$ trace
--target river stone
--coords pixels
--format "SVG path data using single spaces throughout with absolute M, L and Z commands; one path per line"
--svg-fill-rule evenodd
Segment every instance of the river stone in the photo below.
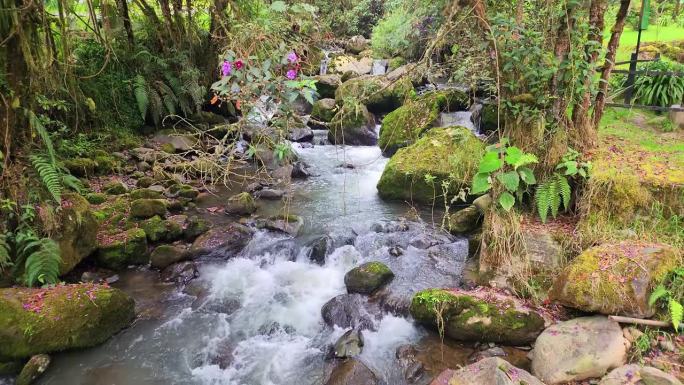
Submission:
M 271 217 L 259 224 L 259 226 L 270 230 L 283 232 L 289 234 L 296 237 L 303 226 L 304 222 L 300 216 L 289 214 L 291 215 L 277 215 Z
M 337 106 L 335 100 L 330 98 L 322 99 L 315 102 L 312 109 L 311 118 L 317 121 L 327 123 L 331 122 L 335 115 L 337 111 Z M 310 122 L 310 124 L 313 128 L 320 129 L 326 129 L 327 126 Z
M 334 354 L 336 358 L 349 358 L 357 356 L 361 354 L 364 344 L 363 336 L 361 331 L 357 329 L 350 329 L 341 336 L 334 345 Z
M 151 266 L 159 269 L 163 269 L 172 264 L 179 262 L 185 258 L 185 249 L 177 246 L 171 245 L 161 245 L 154 249 L 150 256 L 150 262 Z
M 378 137 L 375 131 L 375 120 L 364 105 L 359 104 L 355 105 L 348 103 L 336 113 L 330 123 L 330 128 L 328 134 L 328 139 L 332 144 L 345 145 L 354 145 L 371 146 L 376 145 Z
M 374 261 L 365 263 L 351 270 L 345 274 L 344 281 L 349 293 L 371 294 L 378 289 L 393 279 L 394 273 L 383 263 Z
M 93 176 L 95 174 L 95 170 L 97 166 L 97 162 L 91 159 L 87 158 L 75 158 L 69 159 L 63 161 L 64 167 L 74 176 L 81 178 L 85 178 Z
M 281 200 L 284 195 L 285 194 L 283 190 L 270 188 L 264 188 L 253 193 L 256 198 L 267 200 Z
M 113 180 L 105 184 L 102 189 L 106 194 L 111 195 L 118 195 L 125 194 L 128 190 L 128 189 L 127 185 L 122 182 L 117 180 Z
M 113 234 L 100 235 L 98 249 L 95 255 L 98 265 L 104 267 L 115 270 L 119 270 L 133 264 L 146 264 L 149 260 L 147 253 L 147 237 L 145 231 L 140 228 L 133 228 L 122 232 Z
M 392 111 L 401 106 L 404 102 L 412 97 L 415 93 L 413 85 L 408 78 L 403 78 L 393 81 L 384 76 L 371 76 L 367 75 L 354 78 L 343 83 L 339 86 L 335 94 L 335 100 L 338 105 L 343 105 L 349 100 L 355 100 L 365 105 L 370 112 L 379 113 Z M 367 60 L 372 64 L 372 59 Z
M 257 208 L 255 201 L 251 194 L 244 192 L 245 193 L 236 194 L 229 198 L 224 210 L 225 213 L 229 215 L 235 215 L 240 216 L 245 215 L 249 215 L 255 212 Z
M 483 290 L 468 291 L 456 289 L 451 290 L 427 289 L 415 294 L 410 305 L 410 312 L 416 321 L 431 327 L 436 328 L 443 321 L 444 334 L 452 339 L 462 341 L 491 342 L 513 345 L 524 345 L 533 342 L 542 331 L 544 327 L 545 321 L 537 312 L 523 304 L 519 299 L 493 291 Z M 441 309 L 441 314 L 437 313 L 436 309 Z
M 392 157 L 385 168 L 377 186 L 380 196 L 384 199 L 430 204 L 444 201 L 441 185 L 444 181 L 450 181 L 450 191 L 457 191 L 462 187 L 469 186 L 476 170 L 484 148 L 483 143 L 471 132 L 466 128 L 460 127 L 432 128 L 415 143 L 408 147 L 400 149 Z M 427 174 L 434 178 L 431 182 L 426 181 Z
M 375 374 L 364 364 L 360 361 L 354 358 L 350 358 L 343 361 L 335 366 L 324 385 L 377 385 L 379 382 Z
M 167 204 L 165 200 L 159 199 L 138 199 L 131 202 L 130 215 L 135 218 L 141 219 L 145 219 L 150 218 L 156 215 L 163 217 L 166 215 L 167 208 Z
M 171 282 L 175 283 L 179 285 L 185 285 L 194 279 L 199 277 L 199 271 L 195 263 L 190 261 L 181 262 L 171 265 L 167 267 L 162 271 L 161 276 L 162 281 L 167 282 Z
M 525 370 L 517 368 L 501 358 L 495 357 L 484 359 L 455 371 L 449 369 L 443 372 L 435 379 L 431 383 L 431 385 L 518 385 L 522 384 L 529 385 L 543 385 L 545 384 L 533 376 Z
M 183 235 L 186 240 L 191 241 L 195 240 L 196 238 L 210 230 L 211 225 L 210 222 L 198 216 L 191 216 L 185 222 L 183 231 Z
M 149 241 L 154 242 L 164 241 L 169 242 L 173 242 L 179 239 L 183 236 L 183 232 L 182 225 L 175 221 L 162 219 L 158 216 L 153 217 L 141 223 L 141 226 L 145 232 Z
M 639 241 L 626 241 L 619 243 L 607 243 L 584 251 L 563 270 L 556 280 L 550 293 L 550 298 L 567 306 L 590 312 L 596 312 L 608 315 L 617 314 L 640 318 L 650 318 L 656 310 L 647 303 L 653 289 L 663 280 L 667 273 L 681 264 L 681 256 L 677 250 L 667 245 L 646 243 Z
M 316 89 L 321 99 L 335 98 L 335 92 L 341 83 L 341 79 L 340 75 L 336 74 L 327 74 L 325 75 L 319 75 L 313 78 L 316 80 Z
M 151 139 L 161 145 L 168 145 L 173 151 L 170 152 L 186 152 L 192 150 L 197 143 L 197 139 L 191 136 L 187 135 L 179 135 L 177 134 L 171 135 L 160 133 L 158 133 Z
M 548 328 L 537 338 L 534 348 L 530 353 L 533 374 L 549 385 L 600 377 L 610 370 L 624 364 L 626 360 L 626 348 L 622 330 L 618 323 L 602 316 L 578 318 L 556 324 Z
M 482 215 L 478 208 L 474 205 L 470 205 L 465 208 L 458 211 L 450 215 L 448 221 L 449 231 L 453 234 L 460 234 L 472 232 L 477 229 L 479 221 Z
M 68 193 L 70 194 L 63 194 L 63 200 L 62 209 L 58 215 L 59 231 L 57 231 L 54 239 L 59 245 L 61 259 L 60 268 L 60 275 L 64 275 L 70 271 L 79 263 L 97 249 L 97 242 L 98 222 L 91 210 L 87 201 L 81 195 Z
M 598 385 L 682 385 L 682 382 L 675 377 L 658 369 L 651 367 L 642 366 L 635 364 L 629 364 L 613 370 L 600 381 Z
M 23 368 L 17 378 L 15 382 L 16 385 L 30 385 L 39 377 L 46 371 L 51 361 L 50 356 L 43 354 L 37 354 L 39 355 L 32 356 Z
M 361 35 L 357 35 L 352 37 L 347 41 L 346 46 L 346 50 L 354 54 L 359 54 L 369 48 L 370 41 Z
M 400 345 L 395 352 L 395 355 L 402 370 L 404 377 L 409 384 L 415 384 L 425 373 L 425 366 L 417 359 L 418 352 L 413 345 Z
M 309 260 L 318 264 L 323 265 L 329 252 L 332 248 L 334 240 L 330 236 L 326 235 L 313 240 L 309 245 L 310 249 L 308 256 Z
M 330 70 L 337 74 L 343 74 L 341 80 L 344 82 L 346 78 L 349 78 L 346 73 L 352 73 L 349 75 L 356 76 L 366 75 L 371 72 L 373 60 L 370 58 L 358 58 L 348 55 L 338 55 L 330 62 Z
M 306 126 L 298 127 L 291 128 L 288 134 L 288 140 L 295 142 L 310 142 L 313 140 L 314 136 L 312 129 Z
M 206 256 L 211 257 L 226 258 L 231 258 L 237 255 L 249 242 L 254 234 L 248 227 L 235 223 L 227 225 L 214 227 L 198 237 L 194 242 L 189 251 L 189 257 L 193 259 Z
M 58 352 L 70 349 L 90 347 L 102 343 L 115 333 L 129 325 L 135 316 L 133 299 L 120 290 L 95 284 L 77 284 L 73 285 L 61 285 L 45 289 L 17 288 L 0 289 L 0 355 L 0 361 L 5 361 L 30 357 L 37 354 Z
M 369 304 L 367 298 L 358 294 L 342 294 L 333 298 L 324 305 L 321 309 L 323 319 L 326 324 L 332 327 L 334 326 L 342 328 L 367 329 L 374 329 L 374 320 L 378 318 L 380 311 L 376 306 Z

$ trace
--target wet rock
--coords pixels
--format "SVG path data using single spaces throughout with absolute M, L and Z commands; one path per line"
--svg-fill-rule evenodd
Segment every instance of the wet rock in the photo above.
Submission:
M 90 203 L 96 205 L 103 203 L 107 200 L 107 198 L 106 194 L 98 193 L 89 193 L 85 195 L 86 200 Z
M 407 100 L 407 96 L 411 95 L 415 92 L 411 81 L 407 78 L 402 78 L 393 82 L 384 76 L 361 76 L 344 82 L 337 90 L 335 96 L 336 104 L 342 105 L 349 100 L 354 100 L 362 102 L 370 112 L 377 113 L 393 111 L 402 105 Z M 369 63 L 369 68 L 372 63 L 372 59 L 368 59 Z
M 320 265 L 324 264 L 329 251 L 332 251 L 333 239 L 329 236 L 323 236 L 314 240 L 309 244 L 310 250 L 308 256 L 309 260 L 316 263 Z
M 177 184 L 169 187 L 169 192 L 173 195 L 171 196 L 176 196 L 182 198 L 190 199 L 191 200 L 197 198 L 200 192 L 195 188 L 189 185 L 183 184 Z
M 444 334 L 453 339 L 463 341 L 493 342 L 514 345 L 521 345 L 528 344 L 534 341 L 544 328 L 544 319 L 535 311 L 524 305 L 521 301 L 514 297 L 491 291 L 477 290 L 472 291 L 428 289 L 417 293 L 413 298 L 409 311 L 416 321 L 434 328 L 443 322 Z
M 347 41 L 346 46 L 346 50 L 354 54 L 358 54 L 367 49 L 370 45 L 370 41 L 361 35 L 357 35 L 352 37 Z
M 140 188 L 134 190 L 130 192 L 130 197 L 132 200 L 141 199 L 159 199 L 163 198 L 163 194 L 157 191 L 145 188 Z
M 115 270 L 123 269 L 129 265 L 140 264 L 145 264 L 149 261 L 149 257 L 147 253 L 147 237 L 145 231 L 140 228 L 133 228 L 120 233 L 109 234 L 100 237 L 98 249 L 95 255 L 98 265 L 104 267 Z
M 170 220 L 162 220 L 159 216 L 155 216 L 141 223 L 141 226 L 145 232 L 149 241 L 154 242 L 164 241 L 169 242 L 173 242 L 179 239 L 183 236 L 183 230 L 181 226 L 178 222 Z
M 19 288 L 0 289 L 0 342 L 0 357 L 9 360 L 25 358 L 38 354 L 49 353 L 98 345 L 129 324 L 134 318 L 134 301 L 126 294 L 118 289 L 92 284 L 79 284 L 75 285 L 62 285 L 41 289 Z
M 335 92 L 341 83 L 341 76 L 336 74 L 327 74 L 325 75 L 320 75 L 315 77 L 316 81 L 316 88 L 321 99 L 335 98 Z
M 377 233 L 387 233 L 400 232 L 404 232 L 409 230 L 409 224 L 403 221 L 388 221 L 386 222 L 379 222 L 372 224 L 370 230 Z
M 388 253 L 392 256 L 395 257 L 399 257 L 403 255 L 403 249 L 399 246 L 393 246 L 388 249 Z
M 344 279 L 347 290 L 350 293 L 371 294 L 378 289 L 392 280 L 394 274 L 387 266 L 380 262 L 369 262 L 357 267 L 346 273 Z
M 366 298 L 358 294 L 343 294 L 333 298 L 324 305 L 321 310 L 323 319 L 327 325 L 343 328 L 353 328 L 361 330 L 366 329 L 374 329 L 374 321 L 380 313 L 379 308 L 369 305 Z
M 526 371 L 515 367 L 509 363 L 499 358 L 487 358 L 465 367 L 457 371 L 448 370 L 439 375 L 430 385 L 447 385 L 451 384 L 468 385 L 517 385 L 521 384 L 532 385 L 543 385 L 545 384 Z
M 168 134 L 158 133 L 151 139 L 161 145 L 167 145 L 172 151 L 170 152 L 186 152 L 192 150 L 198 143 L 197 139 L 193 137 L 188 135 Z
M 189 258 L 193 259 L 203 257 L 231 258 L 237 255 L 249 242 L 253 235 L 252 231 L 245 226 L 234 223 L 228 225 L 215 227 L 198 237 L 193 244 L 189 251 Z
M 425 374 L 425 369 L 423 364 L 417 358 L 418 353 L 414 346 L 410 345 L 403 345 L 398 347 L 395 354 L 403 373 L 404 377 L 409 384 L 417 383 Z
M 376 376 L 367 366 L 357 359 L 351 358 L 338 363 L 332 371 L 324 385 L 377 385 L 379 382 Z
M 211 228 L 211 224 L 206 220 L 198 216 L 190 216 L 187 220 L 184 226 L 183 235 L 186 240 L 191 241 L 195 240 L 199 236 L 207 232 Z
M 473 204 L 449 216 L 448 227 L 449 225 L 449 231 L 453 234 L 460 234 L 472 232 L 478 227 L 479 221 L 482 215 L 478 208 Z
M 334 345 L 334 356 L 337 358 L 349 358 L 357 356 L 361 354 L 364 344 L 363 336 L 361 331 L 356 329 L 350 329 L 341 336 Z
M 305 126 L 301 127 L 298 127 L 291 129 L 288 135 L 288 140 L 295 142 L 310 142 L 314 139 L 314 134 L 311 128 Z
M 257 207 L 253 197 L 248 193 L 244 192 L 239 194 L 234 195 L 228 199 L 228 202 L 225 207 L 225 213 L 229 215 L 235 215 L 240 216 L 245 215 L 249 215 L 253 213 L 257 210 Z
M 377 144 L 378 136 L 375 130 L 375 119 L 370 113 L 364 105 L 348 105 L 338 111 L 330 123 L 328 135 L 328 139 L 331 143 L 341 145 L 354 145 L 373 146 Z
M 500 347 L 493 347 L 482 350 L 475 352 L 468 358 L 469 362 L 474 363 L 486 358 L 497 357 L 504 357 L 508 354 Z
M 118 195 L 125 194 L 128 190 L 128 189 L 127 185 L 120 181 L 113 181 L 109 182 L 103 186 L 103 190 L 106 194 L 111 195 Z
M 289 234 L 293 236 L 297 236 L 304 224 L 303 218 L 299 216 L 290 214 L 291 215 L 278 215 L 271 217 L 259 224 L 259 226 L 270 230 L 283 232 Z
M 312 109 L 311 118 L 317 121 L 327 123 L 331 122 L 337 111 L 337 107 L 335 99 L 325 98 L 327 99 L 321 99 L 315 102 Z M 319 129 L 325 129 L 328 128 L 324 125 L 316 124 L 311 122 L 312 127 Z
M 185 257 L 185 249 L 177 246 L 169 245 L 161 245 L 154 249 L 150 256 L 150 262 L 151 266 L 159 269 L 163 269 L 167 267 L 184 259 Z
M 99 225 L 97 220 L 92 212 L 88 203 L 84 198 L 77 194 L 72 194 L 63 194 L 63 200 L 62 209 L 59 213 L 57 219 L 59 226 L 59 230 L 53 239 L 59 244 L 61 260 L 60 267 L 60 274 L 65 274 L 70 271 L 79 263 L 97 249 L 97 234 Z
M 16 379 L 16 385 L 29 385 L 31 384 L 46 371 L 51 361 L 50 357 L 45 354 L 40 354 L 31 357 L 25 365 Z
M 199 272 L 195 263 L 190 261 L 187 261 L 174 264 L 167 267 L 162 271 L 161 275 L 162 281 L 171 283 L 175 283 L 178 285 L 185 285 L 194 279 L 199 277 Z
M 353 56 L 341 55 L 333 59 L 330 66 L 330 70 L 337 74 L 342 74 L 341 79 L 343 83 L 349 79 L 371 73 L 373 60 L 370 58 L 357 58 Z
M 627 241 L 620 243 L 608 243 L 585 250 L 566 267 L 557 278 L 550 293 L 550 298 L 567 306 L 590 312 L 598 312 L 604 314 L 618 314 L 640 318 L 647 318 L 653 315 L 655 310 L 648 303 L 652 290 L 660 283 L 668 272 L 678 266 L 680 257 L 674 248 L 661 244 L 651 244 L 638 241 Z
M 305 179 L 309 177 L 310 173 L 304 163 L 300 161 L 296 162 L 292 165 L 291 178 L 296 179 Z
M 600 381 L 598 385 L 680 385 L 683 383 L 672 375 L 652 367 L 642 366 L 635 364 L 629 364 L 613 370 Z
M 149 164 L 154 163 L 158 160 L 163 159 L 166 155 L 155 150 L 150 148 L 140 147 L 139 148 L 135 148 L 130 151 L 133 157 L 139 161 L 148 163 Z
M 282 199 L 284 195 L 284 191 L 282 190 L 270 188 L 264 188 L 253 193 L 256 198 L 268 200 L 278 200 Z
M 135 218 L 141 219 L 145 219 L 150 218 L 156 215 L 163 217 L 166 215 L 167 209 L 167 204 L 165 200 L 157 199 L 138 199 L 131 202 L 130 215 Z
M 533 374 L 549 385 L 600 377 L 610 370 L 624 364 L 626 360 L 626 349 L 622 331 L 618 323 L 602 316 L 578 318 L 556 324 L 546 329 L 536 340 L 534 349 L 530 353 Z
M 282 326 L 279 322 L 273 322 L 267 325 L 263 325 L 258 329 L 258 333 L 262 335 L 273 335 L 280 332 L 284 332 L 287 334 L 294 334 L 296 331 L 296 329 L 290 325 L 286 325 Z

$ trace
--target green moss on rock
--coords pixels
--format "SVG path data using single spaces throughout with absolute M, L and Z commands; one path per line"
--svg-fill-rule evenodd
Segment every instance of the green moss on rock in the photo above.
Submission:
M 366 75 L 351 79 L 341 84 L 338 88 L 335 94 L 335 98 L 338 105 L 342 105 L 345 101 L 350 99 L 357 100 L 366 105 L 369 110 L 373 112 L 386 112 L 391 111 L 399 107 L 408 99 L 414 96 L 415 92 L 412 84 L 410 80 L 406 78 L 402 78 L 392 82 L 381 76 L 369 76 Z
M 429 131 L 413 145 L 399 150 L 390 160 L 386 166 L 377 187 L 381 197 L 385 199 L 402 200 L 420 203 L 428 203 L 439 202 L 443 200 L 441 183 L 447 180 L 450 184 L 449 191 L 454 195 L 461 188 L 469 185 L 476 170 L 484 148 L 484 144 L 467 129 L 462 127 L 450 127 L 448 128 L 435 128 Z M 435 178 L 432 182 L 426 181 L 427 174 Z
M 130 215 L 135 218 L 144 219 L 150 218 L 156 215 L 163 217 L 166 213 L 167 209 L 167 204 L 165 200 L 157 199 L 138 199 L 131 202 Z
M 347 101 L 344 107 L 337 112 L 330 123 L 330 128 L 328 134 L 328 139 L 334 144 L 357 145 L 375 145 L 377 142 L 377 135 L 375 131 L 375 122 L 373 117 L 364 105 L 356 102 Z
M 100 242 L 96 255 L 96 259 L 99 265 L 110 269 L 119 270 L 133 264 L 145 264 L 150 260 L 147 251 L 147 237 L 145 231 L 140 228 L 132 228 L 120 233 L 104 234 L 99 234 Z
M 336 111 L 336 103 L 334 99 L 320 99 L 314 103 L 312 108 L 311 117 L 316 120 L 321 121 L 326 123 L 331 121 L 335 115 Z
M 169 220 L 165 220 L 158 216 L 155 216 L 144 221 L 141 225 L 142 228 L 145 232 L 149 241 L 152 242 L 158 242 L 162 241 L 171 242 L 175 241 L 181 238 L 183 234 L 183 230 L 180 224 L 174 221 Z
M 428 289 L 418 293 L 413 297 L 410 309 L 411 315 L 420 323 L 436 328 L 442 328 L 445 335 L 455 340 L 466 341 L 491 342 L 518 345 L 532 343 L 544 328 L 544 320 L 537 312 L 523 306 L 517 299 L 499 294 L 487 295 L 477 292 L 453 291 L 438 289 Z
M 36 289 L 20 288 L 0 289 L 0 360 L 9 360 L 25 358 L 42 353 L 50 353 L 79 348 L 92 347 L 105 341 L 115 333 L 130 324 L 134 317 L 134 302 L 128 295 L 117 289 L 91 284 L 59 286 L 47 289 Z
M 98 193 L 90 193 L 85 196 L 85 197 L 88 202 L 95 205 L 103 203 L 107 200 L 107 198 L 106 194 Z
M 61 260 L 60 267 L 60 274 L 66 274 L 85 258 L 89 256 L 97 247 L 97 235 L 99 224 L 86 199 L 79 194 L 63 194 L 63 208 L 58 216 L 59 230 L 55 236 L 55 240 L 59 244 Z
M 159 199 L 164 197 L 161 192 L 145 188 L 140 188 L 132 191 L 131 190 L 130 197 L 132 200 L 143 199 Z
M 109 182 L 103 186 L 103 190 L 106 194 L 113 195 L 120 195 L 125 194 L 128 190 L 128 189 L 127 185 L 122 182 L 117 180 L 114 180 Z
M 68 159 L 63 162 L 63 164 L 72 175 L 79 177 L 89 177 L 95 175 L 95 170 L 97 166 L 97 162 L 91 159 L 87 158 L 75 158 L 73 159 Z
M 391 281 L 395 274 L 384 264 L 380 262 L 374 261 L 372 262 L 365 263 L 347 272 L 344 278 L 345 284 L 349 293 L 371 294 L 372 293 L 390 281 Z

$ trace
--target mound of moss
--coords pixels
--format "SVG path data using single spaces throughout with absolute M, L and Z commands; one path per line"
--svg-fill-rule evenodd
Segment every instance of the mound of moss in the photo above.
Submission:
M 390 160 L 386 166 L 377 187 L 380 195 L 383 199 L 402 200 L 420 203 L 442 202 L 443 198 L 442 181 L 450 182 L 447 194 L 456 194 L 460 188 L 469 185 L 475 172 L 484 149 L 483 143 L 471 132 L 467 128 L 459 127 L 433 128 L 411 146 L 400 149 Z
M 108 234 L 99 234 L 99 247 L 96 254 L 96 259 L 99 265 L 110 269 L 119 270 L 133 264 L 145 264 L 149 261 L 149 257 L 147 253 L 147 237 L 145 231 L 140 228 L 132 228 L 123 232 Z
M 377 135 L 375 131 L 375 122 L 374 118 L 363 104 L 347 101 L 344 107 L 337 112 L 331 121 L 328 136 L 329 141 L 334 144 L 357 145 L 375 145 L 377 142 Z
M 401 78 L 395 81 L 389 81 L 385 77 L 364 75 L 349 80 L 341 84 L 337 89 L 335 93 L 335 99 L 338 105 L 342 105 L 345 101 L 351 99 L 360 101 L 367 106 L 368 110 L 372 112 L 386 112 L 391 111 L 401 106 L 405 100 L 413 97 L 415 93 L 412 83 L 408 78 Z
M 491 342 L 515 345 L 530 344 L 544 330 L 544 320 L 537 312 L 522 305 L 516 298 L 497 293 L 454 291 L 438 289 L 426 289 L 414 295 L 409 311 L 416 321 L 434 328 L 443 329 L 443 334 L 455 340 L 466 341 Z
M 428 92 L 415 99 L 410 101 L 387 115 L 383 120 L 379 140 L 379 144 L 385 156 L 391 156 L 400 148 L 405 147 L 415 142 L 421 135 L 434 126 L 441 112 L 464 110 L 468 108 L 470 103 L 470 98 L 465 92 L 455 89 Z
M 0 361 L 25 358 L 42 353 L 49 353 L 98 345 L 129 324 L 135 316 L 133 299 L 118 289 L 92 284 L 78 284 L 58 286 L 46 289 L 12 288 L 0 289 L 0 355 Z
M 59 224 L 59 230 L 56 234 L 55 239 L 59 244 L 61 260 L 60 269 L 60 274 L 65 274 L 70 271 L 79 263 L 96 249 L 97 245 L 97 234 L 99 225 L 97 220 L 90 208 L 88 201 L 78 194 L 64 194 L 62 209 L 59 214 L 58 220 Z
M 390 281 L 394 277 L 394 273 L 384 264 L 380 262 L 374 261 L 372 262 L 365 263 L 347 272 L 344 278 L 345 284 L 349 293 L 371 294 L 372 293 Z
M 590 312 L 596 312 L 604 314 L 617 314 L 642 318 L 651 317 L 655 310 L 647 304 L 653 289 L 664 279 L 668 272 L 680 265 L 682 260 L 681 252 L 667 245 L 646 243 L 635 241 L 627 241 L 618 243 L 608 243 L 585 250 L 568 265 L 557 278 L 550 293 L 550 298 L 567 306 Z

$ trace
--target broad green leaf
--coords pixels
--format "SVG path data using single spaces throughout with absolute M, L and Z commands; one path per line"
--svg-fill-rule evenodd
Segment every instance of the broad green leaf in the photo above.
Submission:
M 504 186 L 509 192 L 514 192 L 518 189 L 520 180 L 518 173 L 514 171 L 510 171 L 502 174 L 497 174 L 497 178 Z
M 277 0 L 279 1 L 274 1 L 271 5 L 271 9 L 276 12 L 285 12 L 287 9 L 287 4 L 283 1 Z
M 506 148 L 506 154 L 505 161 L 510 165 L 515 166 L 519 161 L 523 155 L 523 151 L 518 148 L 513 146 Z
M 663 285 L 661 284 L 654 289 L 649 298 L 648 302 L 649 306 L 653 306 L 658 300 L 670 294 L 669 290 Z
M 528 185 L 533 185 L 537 183 L 535 176 L 533 172 L 530 168 L 524 167 L 522 167 L 518 169 L 518 171 L 519 175 L 523 182 L 524 182 Z
M 500 195 L 499 200 L 498 198 L 499 203 L 504 210 L 509 211 L 513 207 L 515 203 L 515 200 L 514 196 L 507 192 L 505 192 Z
M 479 194 L 483 193 L 487 191 L 491 188 L 491 183 L 489 179 L 489 175 L 486 173 L 478 173 L 474 176 L 471 190 L 471 194 Z
M 499 158 L 499 154 L 492 152 L 487 152 L 480 162 L 479 169 L 479 173 L 490 173 L 495 171 L 501 168 L 504 162 Z

